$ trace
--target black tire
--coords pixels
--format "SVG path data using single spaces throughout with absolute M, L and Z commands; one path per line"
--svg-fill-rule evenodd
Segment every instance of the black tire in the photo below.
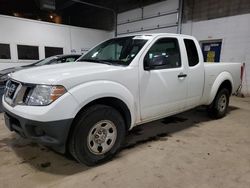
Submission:
M 230 94 L 228 89 L 224 88 L 221 88 L 217 93 L 212 103 L 208 106 L 207 111 L 208 109 L 208 115 L 212 118 L 218 119 L 224 117 L 226 114 L 228 109 L 229 99 Z M 224 104 L 221 105 L 220 100 L 224 101 Z M 223 107 L 224 105 L 224 109 Z
M 81 116 L 77 121 L 73 131 L 71 135 L 69 146 L 70 153 L 81 163 L 91 166 L 105 162 L 113 157 L 119 150 L 124 140 L 126 131 L 125 124 L 124 120 L 119 112 L 115 109 L 109 106 L 103 105 L 95 105 L 90 107 L 85 111 L 83 112 Z M 117 135 L 115 140 L 112 144 L 112 146 L 110 150 L 103 154 L 96 154 L 91 151 L 90 146 L 88 142 L 89 134 L 93 134 L 91 131 L 94 126 L 103 120 L 106 121 L 112 122 L 116 129 L 116 135 Z

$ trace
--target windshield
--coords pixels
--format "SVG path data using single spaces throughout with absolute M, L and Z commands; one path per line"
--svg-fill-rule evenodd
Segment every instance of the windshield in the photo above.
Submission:
M 122 65 L 126 66 L 130 64 L 133 59 L 145 44 L 147 42 L 146 38 L 131 36 L 129 37 L 115 38 L 104 42 L 97 46 L 79 59 L 78 61 L 84 61 L 100 63 L 105 63 L 115 65 Z

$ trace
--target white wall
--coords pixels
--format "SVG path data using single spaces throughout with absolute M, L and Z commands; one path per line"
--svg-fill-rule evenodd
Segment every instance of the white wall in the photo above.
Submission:
M 250 14 L 241 15 L 228 17 L 227 17 L 204 21 L 186 23 L 182 25 L 182 33 L 192 35 L 196 37 L 199 41 L 206 40 L 222 39 L 222 44 L 221 57 L 220 61 L 239 62 L 246 62 L 246 71 L 244 76 L 243 85 L 243 90 L 242 90 L 245 95 L 250 95 L 250 20 Z
M 118 14 L 117 19 L 117 31 L 118 35 L 122 35 L 127 34 L 132 32 L 135 33 L 145 32 L 145 31 L 149 33 L 159 32 L 163 32 L 176 33 L 177 31 L 177 22 L 178 18 L 177 14 L 178 4 L 179 0 L 168 0 L 162 2 L 153 4 L 145 7 L 132 10 L 128 11 Z M 163 28 L 162 27 L 170 26 L 171 25 L 173 27 Z M 167 13 L 172 13 L 174 14 L 165 15 L 163 15 Z M 143 29 L 141 32 L 141 28 L 143 28 Z M 158 15 L 162 15 L 163 16 L 158 16 Z M 161 28 L 163 29 L 158 29 Z
M 80 54 L 84 51 L 92 47 L 98 43 L 109 38 L 113 37 L 113 32 L 84 28 L 44 22 L 32 20 L 13 17 L 0 15 L 0 43 L 5 43 L 10 44 L 11 56 L 11 60 L 6 60 L 0 59 L 0 70 L 9 67 L 17 65 L 21 65 L 23 63 L 30 63 L 35 61 L 25 60 L 18 60 L 17 51 L 17 44 L 34 45 L 39 47 L 39 59 L 45 58 L 44 47 L 47 46 L 58 47 L 62 47 L 65 54 L 70 53 L 74 51 Z

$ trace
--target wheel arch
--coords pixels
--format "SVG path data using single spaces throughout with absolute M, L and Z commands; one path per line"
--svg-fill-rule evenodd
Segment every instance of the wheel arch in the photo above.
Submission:
M 130 110 L 126 103 L 120 99 L 115 97 L 102 97 L 93 100 L 89 102 L 80 109 L 73 120 L 68 133 L 67 142 L 66 141 L 67 146 L 66 146 L 67 148 L 72 134 L 74 130 L 76 123 L 83 113 L 90 107 L 94 105 L 100 104 L 105 105 L 112 107 L 118 111 L 122 116 L 125 122 L 127 132 L 131 128 L 132 124 L 132 115 Z
M 73 121 L 77 119 L 83 112 L 91 106 L 98 104 L 106 105 L 112 107 L 118 111 L 122 116 L 124 119 L 126 125 L 127 131 L 130 127 L 132 122 L 132 116 L 130 111 L 126 103 L 120 99 L 115 97 L 102 97 L 91 101 L 82 107 L 76 115 Z
M 229 90 L 230 95 L 232 94 L 233 88 L 233 79 L 230 73 L 226 72 L 222 72 L 216 79 L 214 82 L 213 86 L 212 86 L 208 102 L 208 104 L 211 104 L 215 97 L 218 92 L 219 91 L 223 88 L 225 88 Z

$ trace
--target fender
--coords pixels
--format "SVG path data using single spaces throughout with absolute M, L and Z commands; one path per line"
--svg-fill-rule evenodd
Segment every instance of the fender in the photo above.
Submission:
M 119 83 L 111 81 L 105 80 L 98 80 L 96 81 L 92 81 L 84 83 L 73 88 L 68 91 L 76 99 L 78 103 L 78 107 L 74 112 L 75 116 L 81 109 L 89 103 L 97 99 L 99 99 L 105 97 L 113 97 L 119 99 L 124 102 L 127 106 L 131 114 L 131 128 L 135 123 L 136 119 L 137 105 L 135 101 L 134 97 L 130 91 L 123 85 Z
M 223 72 L 219 74 L 213 84 L 211 88 L 207 104 L 211 104 L 215 97 L 217 93 L 219 88 L 224 81 L 229 80 L 231 84 L 232 88 L 233 91 L 233 80 L 232 75 L 228 72 Z

